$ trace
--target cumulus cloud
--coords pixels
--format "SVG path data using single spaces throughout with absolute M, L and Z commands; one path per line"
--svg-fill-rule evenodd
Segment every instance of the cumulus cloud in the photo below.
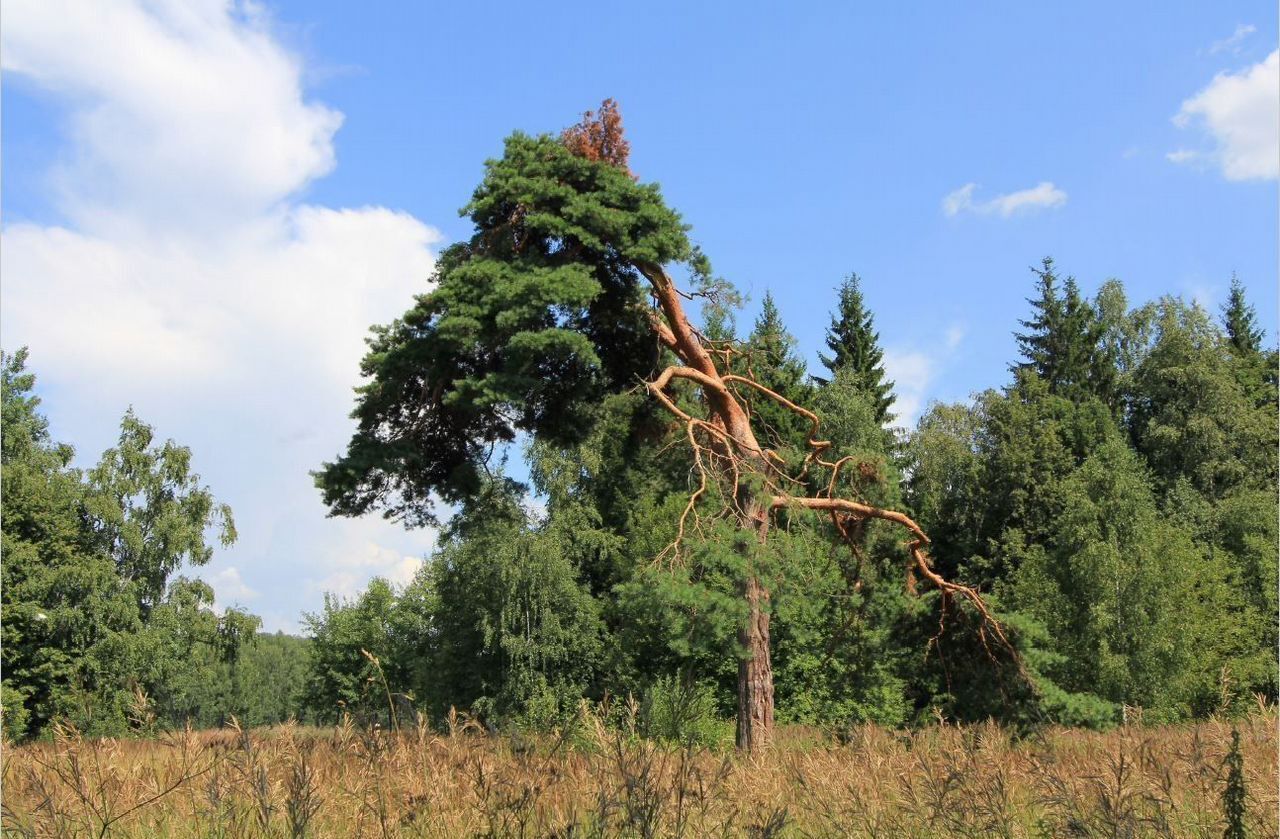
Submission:
M 942 201 L 943 213 L 949 217 L 953 217 L 963 212 L 985 215 L 997 215 L 1003 218 L 1049 208 L 1058 207 L 1066 203 L 1067 193 L 1048 181 L 1044 181 L 1031 188 L 996 196 L 986 201 L 976 201 L 973 197 L 978 185 L 974 183 L 969 183 L 950 193 Z
M 66 0 L 14 0 L 5 4 L 1 42 L 4 69 L 23 75 L 45 89 L 75 100 L 70 122 L 75 146 L 69 161 L 56 172 L 69 211 L 98 227 L 115 220 L 189 229 L 196 223 L 226 223 L 261 212 L 335 166 L 332 138 L 342 121 L 340 113 L 302 98 L 299 62 L 272 39 L 267 22 L 255 6 L 208 0 L 143 3 L 136 0 L 104 0 L 88 4 Z
M 1199 129 L 1214 146 L 1203 151 L 1181 149 L 1166 156 L 1174 163 L 1184 163 L 1204 159 L 1217 166 L 1227 180 L 1236 181 L 1276 179 L 1280 174 L 1280 49 L 1261 61 L 1237 73 L 1221 72 L 1203 89 L 1183 103 L 1173 122 L 1181 129 Z
M 304 96 L 302 63 L 282 46 L 257 5 L 216 0 L 102 0 L 89 4 L 50 0 L 11 0 L 3 5 L 0 40 L 4 71 L 43 91 L 66 110 L 67 143 L 47 179 L 60 224 L 11 223 L 0 232 L 4 303 L 0 317 L 7 346 L 31 345 L 33 370 L 60 393 L 65 429 L 111 428 L 129 402 L 164 435 L 191 445 L 206 480 L 237 512 L 242 542 L 217 558 L 206 572 L 222 599 L 250 596 L 238 569 L 249 567 L 269 606 L 290 611 L 326 576 L 347 572 L 354 587 L 377 572 L 401 581 L 411 575 L 412 551 L 431 543 L 431 534 L 407 536 L 393 523 L 327 520 L 307 472 L 340 450 L 352 428 L 347 417 L 369 324 L 390 321 L 428 286 L 440 233 L 409 214 L 384 207 L 330 208 L 301 201 L 301 190 L 336 166 L 333 139 L 343 115 Z M 350 550 L 366 558 L 347 566 L 333 554 Z
M 409 215 L 380 208 L 337 210 L 303 205 L 292 207 L 217 237 L 216 244 L 182 235 L 100 235 L 59 226 L 12 225 L 4 229 L 0 268 L 5 279 L 4 321 L 7 340 L 35 346 L 43 370 L 89 378 L 93 387 L 111 389 L 123 384 L 153 387 L 191 378 L 226 387 L 242 377 L 261 378 L 260 360 L 268 358 L 310 381 L 346 384 L 354 374 L 368 324 L 398 314 L 433 269 L 430 246 L 439 236 Z

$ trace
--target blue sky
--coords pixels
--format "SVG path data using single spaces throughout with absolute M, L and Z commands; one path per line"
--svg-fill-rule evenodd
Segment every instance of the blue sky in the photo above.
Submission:
M 510 130 L 556 131 L 608 96 L 620 100 L 640 177 L 659 181 L 721 273 L 751 295 L 745 326 L 768 289 L 813 364 L 837 284 L 851 270 L 861 274 L 908 420 L 932 399 L 953 400 L 1004 382 L 1033 278 L 1027 268 L 1049 254 L 1089 292 L 1110 276 L 1122 279 L 1134 304 L 1168 292 L 1196 298 L 1215 311 L 1237 271 L 1274 343 L 1277 305 L 1277 169 L 1280 163 L 1275 3 L 877 4 L 564 4 L 270 3 L 9 0 L 0 15 L 3 98 L 0 328 L 6 350 L 27 343 L 54 431 L 91 461 L 112 442 L 119 417 L 130 404 L 164 436 L 191 446 L 204 480 L 236 510 L 242 541 L 201 570 L 224 605 L 238 602 L 287 630 L 328 591 L 352 595 L 375 573 L 406 581 L 435 537 L 377 520 L 327 520 L 306 472 L 342 448 L 365 327 L 397 316 L 426 285 L 437 249 L 469 232 L 457 213 Z

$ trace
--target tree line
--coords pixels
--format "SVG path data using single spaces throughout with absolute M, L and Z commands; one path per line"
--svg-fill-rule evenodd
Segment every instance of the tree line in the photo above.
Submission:
M 1119 282 L 1107 282 L 1091 300 L 1047 259 L 1040 268 L 1009 384 L 960 405 L 933 406 L 904 440 L 884 430 L 892 405 L 878 338 L 854 277 L 842 288 L 820 379 L 810 379 L 771 299 L 745 338 L 734 327 L 739 301 L 653 184 L 641 184 L 631 170 L 616 104 L 610 102 L 559 136 L 512 134 L 462 212 L 475 226 L 471 237 L 444 250 L 430 290 L 394 323 L 374 328 L 353 415 L 358 425 L 346 451 L 316 474 L 333 515 L 383 514 L 416 527 L 447 513 L 441 548 L 407 592 L 378 656 L 402 663 L 394 679 L 436 715 L 453 706 L 498 719 L 568 713 L 581 698 L 642 693 L 667 679 L 698 686 L 738 719 L 738 745 L 750 748 L 779 720 L 905 723 L 934 716 L 1107 724 L 1133 709 L 1160 720 L 1202 715 L 1275 687 L 1276 366 L 1237 281 L 1221 328 L 1201 309 L 1171 296 L 1131 309 Z M 503 472 L 500 455 L 521 443 L 531 473 L 527 486 Z M 331 603 L 313 624 L 322 629 L 346 608 Z
M 763 743 L 775 720 L 839 728 L 867 721 L 896 727 L 943 719 L 1107 726 L 1128 718 L 1171 721 L 1237 711 L 1258 695 L 1277 697 L 1277 362 L 1237 279 L 1219 319 L 1174 295 L 1133 306 L 1115 279 L 1088 296 L 1048 258 L 1039 266 L 1006 384 L 956 404 L 932 404 L 911 431 L 892 431 L 894 396 L 874 322 L 855 274 L 840 285 L 817 376 L 810 374 L 771 296 L 748 331 L 738 330 L 742 299 L 695 244 L 657 187 L 634 177 L 615 105 L 559 135 L 512 135 L 464 210 L 476 231 L 441 254 L 433 284 L 398 321 L 373 328 L 349 447 L 315 477 L 333 515 L 383 514 L 411 526 L 439 526 L 439 546 L 404 589 L 375 579 L 363 594 L 305 616 L 309 640 L 257 634 L 257 619 L 237 609 L 214 613 L 209 586 L 175 574 L 210 557 L 209 526 L 234 539 L 230 515 L 190 471 L 190 453 L 126 414 L 119 443 L 94 470 L 72 469 L 70 448 L 50 442 L 21 352 L 4 360 L 4 705 L 7 736 L 33 736 L 61 717 L 104 732 L 136 726 L 139 692 L 169 720 L 273 722 L 291 713 L 324 723 L 350 712 L 396 724 L 405 713 L 440 721 L 457 709 L 492 726 L 555 726 L 587 702 L 635 696 L 652 708 L 698 707 L 708 720 L 737 718 L 740 746 Z
M 929 534 L 937 568 L 982 590 L 1013 638 L 1031 676 L 1028 684 L 991 656 L 971 615 L 944 622 L 940 595 L 914 597 L 899 533 L 880 522 L 866 522 L 853 554 L 823 526 L 794 519 L 771 537 L 773 668 L 779 720 L 840 727 L 867 721 L 894 726 L 946 719 L 1109 726 L 1135 713 L 1150 721 L 1174 721 L 1240 711 L 1261 695 L 1275 700 L 1277 675 L 1276 352 L 1267 348 L 1238 281 L 1218 323 L 1200 306 L 1171 296 L 1130 308 L 1120 282 L 1109 279 L 1090 300 L 1047 259 L 1036 271 L 1037 285 L 1008 384 L 958 404 L 932 404 L 909 434 L 889 431 L 893 400 L 879 341 L 855 275 L 841 286 L 820 376 L 809 376 L 771 298 L 745 339 L 758 379 L 795 402 L 819 406 L 830 437 L 856 460 L 859 494 L 876 504 L 907 509 Z M 332 719 L 343 708 L 385 714 L 381 678 L 436 720 L 456 707 L 496 722 L 549 724 L 571 713 L 582 699 L 629 696 L 659 698 L 683 687 L 711 700 L 719 716 L 735 714 L 740 564 L 732 530 L 710 524 L 675 571 L 654 561 L 671 542 L 689 492 L 689 466 L 643 393 L 622 393 L 602 400 L 600 424 L 583 444 L 567 449 L 536 442 L 526 447 L 531 487 L 496 470 L 445 526 L 440 547 L 402 592 L 379 580 L 353 601 L 330 600 L 310 618 L 315 659 L 305 691 L 310 709 Z M 782 416 L 774 426 L 794 440 L 804 432 Z M 378 656 L 379 674 L 362 649 Z
M 0 665 L 3 734 L 7 740 L 21 740 L 48 733 L 53 723 L 68 723 L 89 735 L 112 735 L 163 727 L 222 725 L 235 716 L 246 725 L 280 722 L 299 712 L 297 688 L 307 663 L 304 639 L 258 633 L 262 621 L 240 608 L 213 610 L 214 592 L 206 582 L 176 572 L 208 563 L 217 542 L 226 547 L 237 537 L 230 508 L 218 502 L 192 469 L 190 450 L 171 441 L 158 441 L 153 428 L 129 411 L 122 419 L 118 441 L 90 470 L 73 466 L 74 448 L 51 439 L 24 350 L 1 355 L 0 516 L 3 561 L 0 565 Z

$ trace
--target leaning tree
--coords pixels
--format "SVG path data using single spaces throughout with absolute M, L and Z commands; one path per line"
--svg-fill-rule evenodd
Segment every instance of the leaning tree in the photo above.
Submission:
M 464 212 L 475 224 L 475 233 L 441 253 L 432 288 L 398 321 L 374 329 L 353 416 L 359 423 L 345 454 L 316 473 L 331 515 L 357 515 L 378 509 L 413 526 L 433 522 L 436 505 L 460 502 L 479 490 L 492 451 L 522 434 L 568 447 L 584 439 L 606 395 L 642 385 L 671 417 L 688 446 L 694 484 L 673 543 L 660 560 L 678 564 L 684 539 L 709 517 L 729 520 L 744 536 L 741 545 L 764 544 L 776 519 L 810 510 L 829 517 L 835 531 L 853 545 L 858 524 L 874 518 L 906 528 L 910 585 L 921 579 L 941 591 L 943 615 L 951 602 L 967 603 L 978 618 L 978 633 L 991 652 L 1015 655 L 1004 630 L 975 590 L 939 577 L 926 554 L 927 536 L 909 516 L 842 496 L 841 471 L 857 464 L 831 454 L 831 445 L 820 438 L 820 417 L 757 381 L 742 346 L 705 336 L 690 320 L 685 305 L 699 297 L 714 301 L 720 285 L 677 213 L 665 205 L 657 185 L 639 183 L 628 167 L 629 150 L 616 106 L 611 100 L 559 136 L 514 134 L 506 140 L 503 157 L 487 162 L 484 178 Z M 748 617 L 739 630 L 737 743 L 746 750 L 768 741 L 774 718 L 767 581 L 748 560 L 739 586 Z M 808 423 L 805 451 L 798 458 L 781 455 L 752 407 L 766 400 Z M 682 290 L 674 277 L 688 277 Z

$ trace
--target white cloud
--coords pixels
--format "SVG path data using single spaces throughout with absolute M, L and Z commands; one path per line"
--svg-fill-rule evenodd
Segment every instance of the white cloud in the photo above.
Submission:
M 34 344 L 45 366 L 91 374 L 105 386 L 114 378 L 212 377 L 253 366 L 263 356 L 297 360 L 312 371 L 346 383 L 356 366 L 367 324 L 397 315 L 431 272 L 437 232 L 408 215 L 374 207 L 343 211 L 292 203 L 291 195 L 334 166 L 332 139 L 341 115 L 303 100 L 297 63 L 273 41 L 256 13 L 217 2 L 141 5 L 121 0 L 64 8 L 61 3 L 13 1 L 4 5 L 3 66 L 70 98 L 74 161 L 61 171 L 60 207 L 71 223 L 66 227 L 8 226 L 3 235 L 6 342 Z
M 307 586 L 309 592 L 320 594 L 327 593 L 346 599 L 357 597 L 365 588 L 369 580 L 375 577 L 381 577 L 397 587 L 402 587 L 410 583 L 424 562 L 423 558 L 400 555 L 389 549 L 370 543 L 365 546 L 365 557 L 372 561 L 344 570 L 337 570 L 321 578 L 309 581 Z
M 944 214 L 951 218 L 965 211 L 981 215 L 998 215 L 1005 218 L 1042 209 L 1058 207 L 1066 203 L 1067 193 L 1056 187 L 1052 182 L 1044 181 L 1031 188 L 997 196 L 985 201 L 975 201 L 973 196 L 978 184 L 969 183 L 947 195 L 942 202 Z
M 88 4 L 66 0 L 13 0 L 4 4 L 0 46 L 4 69 L 22 74 L 44 88 L 75 100 L 71 123 L 76 152 L 57 174 L 75 215 L 94 224 L 140 222 L 189 230 L 194 223 L 217 224 L 260 213 L 334 167 L 332 138 L 343 119 L 339 113 L 301 98 L 299 62 L 272 38 L 265 19 L 254 6 L 214 0 L 173 0 L 151 3 L 128 0 L 100 0 Z
M 1189 162 L 1198 158 L 1199 154 L 1193 150 L 1183 149 L 1179 149 L 1168 153 L 1164 156 L 1170 161 L 1179 164 Z
M 207 581 L 213 588 L 215 592 L 215 599 L 219 609 L 223 608 L 227 605 L 253 599 L 259 597 L 259 592 L 245 583 L 238 569 L 234 566 L 229 566 L 216 573 L 209 576 Z
M 1208 312 L 1214 311 L 1217 307 L 1216 303 L 1220 290 L 1220 286 L 1212 281 L 1201 279 L 1186 279 L 1182 284 L 1185 294 L 1191 298 L 1192 302 Z
M 894 382 L 895 403 L 892 409 L 896 416 L 894 425 L 911 428 L 919 414 L 929 386 L 936 374 L 936 360 L 931 356 L 919 351 L 902 351 L 889 348 L 884 351 L 884 364 L 887 378 Z
M 946 216 L 952 217 L 963 211 L 974 207 L 972 196 L 977 187 L 976 183 L 969 183 L 947 195 L 943 200 L 943 209 Z
M 964 339 L 966 330 L 963 324 L 956 323 L 951 325 L 944 331 L 939 345 L 922 348 L 887 347 L 884 352 L 884 363 L 887 378 L 894 382 L 895 403 L 892 410 L 897 414 L 894 425 L 906 428 L 912 428 L 932 393 L 932 387 L 940 371 L 944 369 Z
M 0 261 L 4 298 L 0 319 L 6 348 L 30 344 L 34 372 L 58 393 L 55 424 L 76 443 L 112 427 L 130 402 L 162 435 L 191 446 L 206 482 L 236 509 L 242 541 L 206 568 L 220 599 L 250 596 L 237 568 L 252 568 L 265 606 L 283 612 L 315 605 L 301 600 L 324 575 L 346 574 L 342 588 L 357 587 L 375 573 L 406 582 L 421 561 L 410 556 L 435 536 L 409 535 L 385 520 L 328 520 L 307 472 L 341 450 L 352 427 L 347 415 L 369 324 L 391 321 L 428 287 L 440 234 L 409 214 L 375 206 L 331 208 L 301 202 L 300 191 L 336 166 L 333 139 L 343 116 L 303 96 L 301 63 L 281 47 L 257 6 L 214 0 L 101 0 L 90 4 L 42 0 L 7 0 L 0 21 L 0 52 L 6 74 L 22 76 L 67 108 L 68 145 L 48 179 L 61 225 L 11 224 L 3 228 Z M 350 549 L 360 560 L 344 565 L 336 555 Z
M 1197 125 L 1214 143 L 1214 149 L 1202 153 L 1220 168 L 1224 177 L 1232 181 L 1274 179 L 1280 176 L 1280 49 L 1262 61 L 1237 73 L 1220 73 L 1202 90 L 1182 103 L 1180 111 L 1173 119 L 1174 125 L 1184 129 Z M 1199 158 L 1200 154 L 1180 150 L 1167 156 L 1176 164 Z
M 1250 35 L 1256 31 L 1256 26 L 1249 24 L 1238 24 L 1233 34 L 1212 44 L 1207 51 L 1210 56 L 1228 50 L 1234 53 L 1239 53 L 1240 44 Z

